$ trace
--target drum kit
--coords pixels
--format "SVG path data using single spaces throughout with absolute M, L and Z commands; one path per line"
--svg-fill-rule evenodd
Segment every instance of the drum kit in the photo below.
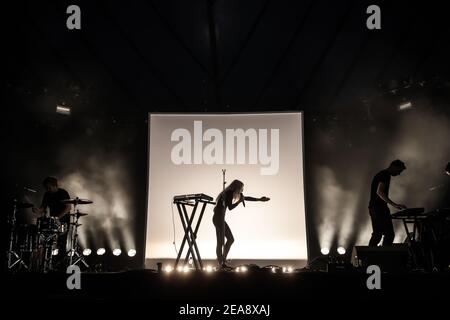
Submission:
M 36 224 L 18 224 L 16 217 L 18 210 L 34 207 L 31 203 L 21 202 L 14 200 L 12 214 L 8 217 L 9 231 L 9 243 L 7 255 L 7 265 L 8 271 L 14 272 L 21 271 L 28 271 L 45 273 L 56 270 L 66 270 L 67 266 L 82 264 L 87 268 L 90 268 L 80 252 L 80 248 L 78 242 L 78 228 L 82 225 L 78 222 L 80 218 L 89 214 L 81 212 L 77 209 L 78 205 L 93 204 L 91 200 L 77 198 L 62 200 L 61 202 L 65 204 L 69 204 L 73 205 L 73 210 L 68 214 L 69 218 L 67 223 L 61 222 L 58 218 L 45 215 L 38 218 Z M 59 253 L 58 250 L 63 250 L 63 258 L 54 265 L 53 256 Z

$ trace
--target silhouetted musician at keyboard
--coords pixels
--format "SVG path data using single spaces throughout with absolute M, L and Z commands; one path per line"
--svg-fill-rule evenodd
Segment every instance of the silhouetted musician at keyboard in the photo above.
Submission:
M 394 203 L 389 197 L 389 189 L 391 176 L 397 176 L 407 168 L 401 160 L 394 160 L 387 169 L 385 169 L 377 173 L 372 180 L 369 208 L 373 231 L 369 244 L 369 246 L 377 246 L 383 236 L 384 237 L 382 246 L 391 246 L 396 235 L 395 234 L 388 204 L 400 210 L 407 209 L 405 205 Z

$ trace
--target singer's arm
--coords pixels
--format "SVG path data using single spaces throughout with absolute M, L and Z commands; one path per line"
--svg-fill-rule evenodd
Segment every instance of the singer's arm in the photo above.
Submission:
M 226 205 L 229 210 L 232 210 L 238 206 L 242 201 L 242 197 L 241 196 L 240 200 L 235 203 L 233 203 L 233 196 L 232 194 L 228 194 L 227 196 L 226 194 Z
M 227 206 L 229 210 L 232 210 L 240 204 L 240 201 L 239 201 L 235 203 Z
M 258 198 L 248 196 L 244 196 L 244 200 L 247 201 L 267 201 L 270 199 L 266 197 L 262 197 Z

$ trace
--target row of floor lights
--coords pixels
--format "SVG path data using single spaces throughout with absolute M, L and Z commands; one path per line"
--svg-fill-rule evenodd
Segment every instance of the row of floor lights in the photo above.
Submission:
M 343 247 L 338 247 L 337 249 L 337 253 L 340 255 L 344 255 L 346 253 L 346 249 Z M 328 255 L 330 253 L 330 249 L 328 248 L 322 248 L 321 251 L 322 255 Z
M 186 266 L 178 266 L 176 270 L 180 273 L 187 273 L 191 270 L 190 269 L 188 265 L 184 265 Z M 235 272 L 240 273 L 244 273 L 248 272 L 248 270 L 247 266 L 240 266 L 235 269 Z M 295 270 L 290 266 L 285 267 L 287 266 L 281 268 L 282 272 L 285 273 L 291 273 Z M 202 269 L 208 273 L 212 273 L 214 270 L 213 266 L 209 265 L 208 265 Z M 164 268 L 165 273 L 170 273 L 175 270 L 172 266 L 168 265 Z M 276 273 L 277 268 L 276 267 L 272 267 L 272 272 Z
M 98 248 L 96 252 L 96 253 L 98 256 L 102 256 L 106 253 L 106 249 L 104 248 Z M 122 250 L 119 248 L 115 248 L 112 252 L 114 256 L 119 256 L 122 254 Z M 83 255 L 86 256 L 88 256 L 92 254 L 92 250 L 89 248 L 85 248 L 83 251 Z M 128 249 L 127 255 L 130 257 L 134 257 L 136 254 L 136 250 L 134 249 L 130 249 L 129 251 Z

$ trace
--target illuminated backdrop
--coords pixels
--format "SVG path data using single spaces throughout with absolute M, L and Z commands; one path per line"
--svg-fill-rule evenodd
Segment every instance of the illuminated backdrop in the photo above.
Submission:
M 178 250 L 184 234 L 176 207 L 171 204 L 173 196 L 182 194 L 203 193 L 216 197 L 222 189 L 222 169 L 226 169 L 227 184 L 237 178 L 245 183 L 244 195 L 257 197 L 266 196 L 272 199 L 268 202 L 247 202 L 245 208 L 241 205 L 231 211 L 227 211 L 226 219 L 233 233 L 235 240 L 228 257 L 232 259 L 296 260 L 307 260 L 307 254 L 303 176 L 303 148 L 302 113 L 264 113 L 257 114 L 151 114 L 149 122 L 149 188 L 146 251 L 146 259 L 165 258 L 177 258 L 173 243 L 174 239 Z M 212 222 L 213 206 L 208 204 L 198 235 L 197 241 L 202 258 L 215 259 L 215 230 Z

